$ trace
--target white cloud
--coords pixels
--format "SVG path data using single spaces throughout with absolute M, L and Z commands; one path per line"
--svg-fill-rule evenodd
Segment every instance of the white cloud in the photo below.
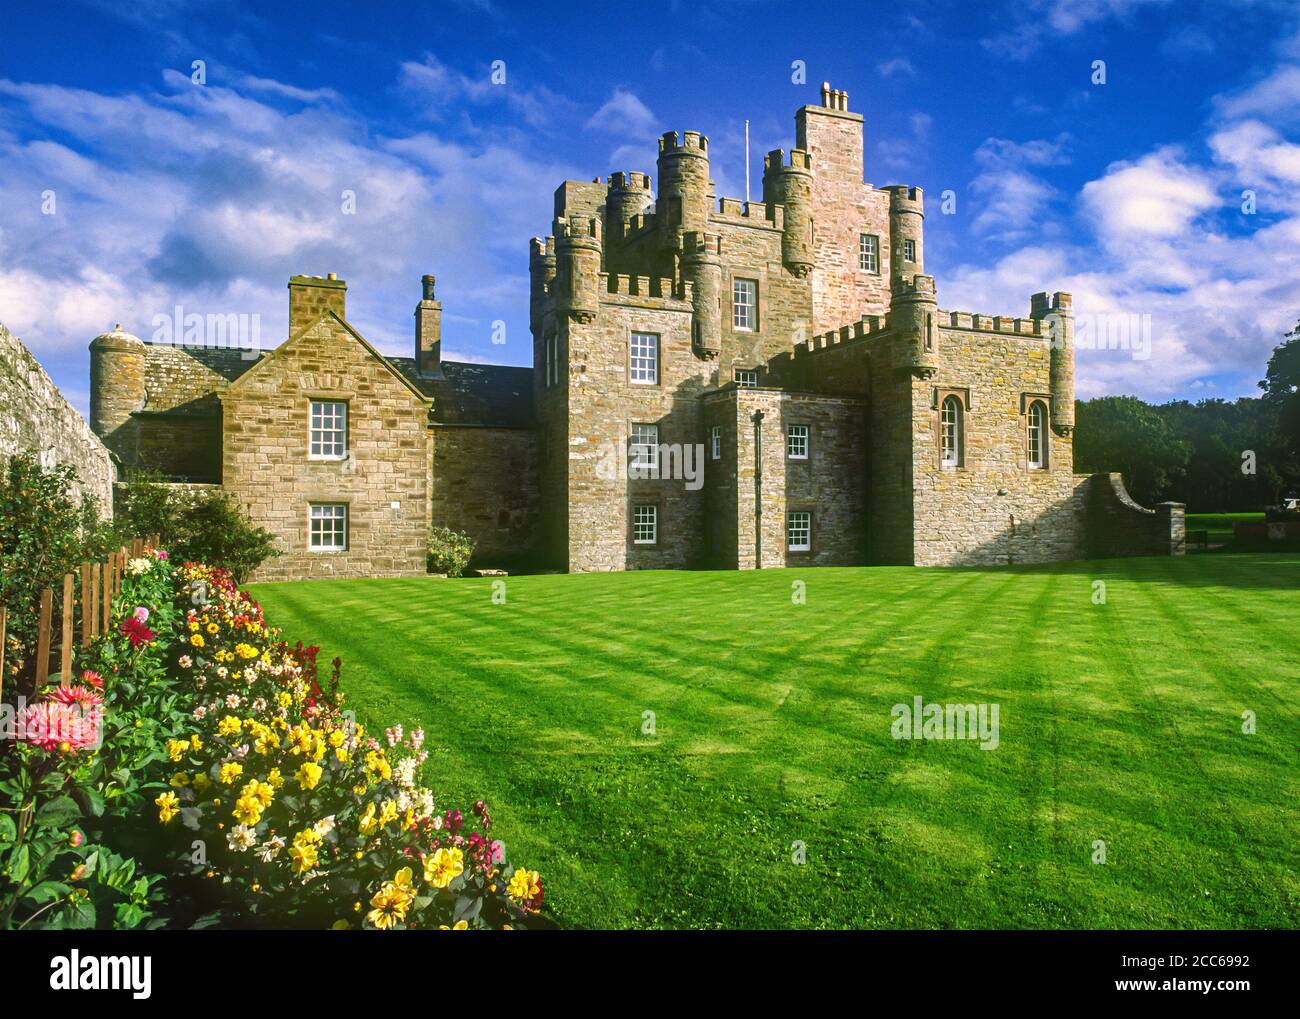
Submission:
M 1094 219 L 1104 242 L 1113 245 L 1139 239 L 1176 237 L 1181 234 L 1202 214 L 1223 204 L 1214 189 L 1210 175 L 1202 169 L 1187 165 L 1179 149 L 1166 146 L 1134 162 L 1112 164 L 1104 177 L 1087 183 L 1082 192 L 1083 207 Z
M 1068 136 L 1062 135 L 1055 140 L 1037 139 L 1022 143 L 1000 138 L 987 138 L 974 153 L 974 162 L 982 169 L 970 183 L 970 188 L 979 210 L 972 222 L 972 229 L 978 234 L 1009 240 L 1022 239 L 1043 229 L 1044 212 L 1058 196 L 1056 189 L 1030 169 L 1059 165 L 1067 162 Z
M 639 136 L 655 132 L 658 122 L 651 110 L 634 93 L 617 87 L 611 96 L 587 121 L 587 127 L 624 136 Z
M 896 57 L 881 63 L 878 67 L 878 72 L 883 77 L 888 78 L 898 75 L 913 76 L 916 72 L 914 67 L 910 61 L 902 57 Z

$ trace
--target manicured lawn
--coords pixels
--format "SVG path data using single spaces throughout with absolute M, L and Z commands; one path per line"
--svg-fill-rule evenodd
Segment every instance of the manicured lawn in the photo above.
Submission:
M 567 926 L 846 927 L 1294 927 L 1300 914 L 1300 726 L 1300 556 L 1262 554 L 1113 561 L 985 570 L 884 568 L 547 576 L 509 578 L 506 605 L 493 604 L 491 580 L 320 581 L 256 586 L 253 591 L 291 638 L 322 645 L 322 662 L 339 653 L 352 706 L 368 724 L 422 723 L 429 737 L 431 785 L 458 807 L 484 796 L 513 858 L 543 871 L 551 915 Z M 975 742 L 894 740 L 890 708 L 918 696 L 937 703 L 997 703 L 1001 745 L 985 752 Z M 791 604 L 793 581 L 806 582 L 806 605 Z M 1256 713 L 1257 733 L 1241 733 L 1245 710 Z M 1106 864 L 1091 863 L 1096 839 L 1106 842 Z M 806 844 L 806 864 L 791 862 L 794 841 Z M 654 736 L 641 733 L 646 711 L 656 714 Z M 1095 580 L 1105 581 L 1105 605 L 1092 601 Z
M 1186 515 L 1186 527 L 1188 531 L 1207 530 L 1209 543 L 1231 543 L 1234 536 L 1233 525 L 1237 523 L 1255 523 L 1262 522 L 1265 516 L 1263 512 L 1240 512 L 1238 513 L 1203 513 Z

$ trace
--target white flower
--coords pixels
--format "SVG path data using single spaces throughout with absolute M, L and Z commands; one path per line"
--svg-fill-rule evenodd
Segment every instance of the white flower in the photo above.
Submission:
M 253 847 L 256 841 L 256 833 L 253 828 L 243 825 L 236 825 L 228 834 L 227 839 L 229 848 L 234 851 L 244 852 Z
M 187 669 L 191 668 L 192 664 L 192 660 L 189 655 L 184 655 L 179 658 L 179 663 L 182 668 Z
M 199 706 L 194 710 L 193 715 L 194 719 L 200 721 L 205 717 L 208 712 L 207 706 Z
M 430 817 L 434 812 L 434 798 L 432 792 L 427 789 L 421 789 L 416 793 L 415 798 L 416 814 L 421 817 Z
M 322 836 L 326 835 L 335 828 L 334 816 L 331 815 L 316 822 L 313 826 L 315 833 Z
M 257 677 L 257 672 L 252 668 L 246 668 L 243 672 L 243 677 L 246 682 L 250 684 L 256 681 Z
M 267 704 L 266 699 L 259 697 L 254 700 L 252 704 L 252 709 L 255 714 L 261 714 L 266 711 Z
M 238 708 L 240 703 L 240 697 L 235 694 L 230 694 L 225 698 L 225 703 L 228 708 L 233 709 Z
M 145 558 L 137 558 L 129 561 L 127 565 L 127 572 L 133 575 L 138 576 L 148 572 L 152 564 L 152 560 Z
M 414 787 L 414 776 L 416 765 L 414 758 L 408 757 L 399 761 L 394 771 L 394 781 L 401 787 L 408 789 Z
M 279 853 L 283 849 L 285 842 L 282 837 L 275 836 L 258 847 L 258 855 L 262 862 L 267 863 L 271 862 Z
M 228 675 L 228 669 L 224 666 L 219 666 L 216 671 L 219 678 L 224 680 Z

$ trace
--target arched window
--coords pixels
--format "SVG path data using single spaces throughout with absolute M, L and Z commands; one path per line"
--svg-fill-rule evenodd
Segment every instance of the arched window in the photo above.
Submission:
M 941 427 L 941 462 L 943 466 L 960 467 L 962 452 L 962 410 L 960 401 L 957 396 L 950 395 L 945 398 L 941 405 L 940 423 Z
M 1046 408 L 1042 401 L 1032 401 L 1029 406 L 1027 416 L 1028 462 L 1029 468 L 1040 469 L 1047 467 Z

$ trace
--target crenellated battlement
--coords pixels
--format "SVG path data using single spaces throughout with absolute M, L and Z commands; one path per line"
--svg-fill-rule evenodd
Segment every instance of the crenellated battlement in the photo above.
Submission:
M 886 316 L 869 315 L 854 323 L 843 325 L 837 329 L 814 335 L 807 340 L 797 343 L 794 349 L 796 355 L 805 355 L 842 346 L 849 343 L 868 340 L 890 331 L 890 326 Z
M 812 159 L 810 153 L 802 149 L 791 149 L 788 161 L 784 149 L 773 149 L 764 156 L 764 174 L 783 171 L 812 172 Z
M 651 192 L 651 176 L 647 173 L 636 171 L 618 171 L 609 174 L 608 187 L 611 192 L 619 191 Z
M 760 226 L 780 230 L 784 228 L 785 208 L 779 204 L 760 201 L 746 202 L 740 198 L 719 198 L 717 210 L 711 213 L 711 219 L 721 219 L 749 226 Z
M 675 154 L 708 157 L 708 137 L 697 131 L 685 131 L 680 142 L 676 131 L 667 131 L 659 138 L 659 151 L 661 156 Z
M 1046 335 L 1042 322 L 1036 319 L 1004 316 L 992 316 L 961 311 L 953 311 L 939 310 L 937 318 L 940 329 L 980 332 L 998 333 L 1007 335 L 1034 336 L 1040 337 Z
M 680 281 L 676 285 L 671 277 L 656 277 L 628 274 L 600 272 L 602 295 L 659 299 L 680 302 L 689 302 L 693 295 L 693 287 L 690 281 Z

